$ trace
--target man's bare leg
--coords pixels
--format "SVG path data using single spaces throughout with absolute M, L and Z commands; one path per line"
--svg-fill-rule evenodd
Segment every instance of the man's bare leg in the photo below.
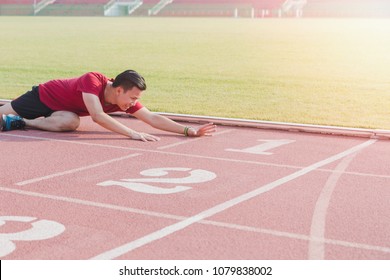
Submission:
M 44 118 L 39 118 L 30 120 L 24 119 L 26 126 L 42 130 L 49 131 L 57 132 L 66 131 L 73 131 L 77 129 L 80 123 L 80 119 L 78 115 L 72 112 L 64 111 L 55 111 L 51 116 Z

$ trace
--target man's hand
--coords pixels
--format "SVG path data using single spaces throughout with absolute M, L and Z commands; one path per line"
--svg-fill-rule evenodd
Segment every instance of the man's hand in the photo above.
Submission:
M 145 133 L 141 133 L 134 131 L 131 136 L 131 139 L 138 140 L 140 140 L 144 142 L 153 141 L 159 141 L 160 139 L 161 138 Z
M 190 127 L 187 132 L 188 134 L 188 136 L 195 137 L 208 136 L 212 136 L 212 132 L 213 134 L 216 130 L 216 125 L 212 124 L 214 123 L 209 123 L 202 126 L 197 129 Z

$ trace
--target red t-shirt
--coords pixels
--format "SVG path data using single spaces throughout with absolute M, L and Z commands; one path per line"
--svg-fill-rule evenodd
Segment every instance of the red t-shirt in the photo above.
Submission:
M 90 72 L 76 78 L 53 80 L 39 85 L 39 95 L 41 102 L 54 111 L 68 111 L 73 112 L 80 116 L 88 116 L 89 114 L 82 97 L 82 92 L 93 94 L 99 97 L 104 112 L 110 113 L 122 110 L 116 105 L 105 105 L 104 96 L 104 91 L 108 81 L 111 80 L 102 74 L 97 72 Z M 139 101 L 136 105 L 129 108 L 125 113 L 133 114 L 144 106 Z

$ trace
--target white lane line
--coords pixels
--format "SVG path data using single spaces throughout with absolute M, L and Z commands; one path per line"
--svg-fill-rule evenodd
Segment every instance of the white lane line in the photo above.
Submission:
M 53 178 L 79 172 L 98 167 L 108 164 L 127 159 L 141 155 L 141 154 L 137 153 L 133 154 L 122 157 L 100 162 L 98 163 L 73 169 L 44 176 L 23 181 L 16 183 L 16 185 L 21 186 L 34 183 Z
M 322 242 L 326 244 L 335 245 L 344 247 L 349 248 L 354 248 L 372 251 L 376 251 L 386 253 L 390 253 L 390 247 L 385 247 L 379 246 L 360 243 L 356 243 L 347 241 L 323 238 L 321 239 L 301 234 L 294 233 L 262 228 L 258 228 L 254 227 L 228 223 L 208 220 L 203 220 L 198 223 L 238 230 L 242 231 L 259 233 L 268 235 L 273 236 L 286 238 L 305 241 L 314 242 Z
M 371 174 L 367 173 L 356 172 L 348 171 L 343 171 L 343 172 L 335 170 L 329 169 L 317 169 L 317 171 L 325 172 L 330 173 L 341 173 L 345 175 L 350 175 L 354 176 L 367 177 L 379 178 L 390 179 L 390 175 Z
M 310 233 L 310 238 L 308 254 L 308 259 L 323 260 L 325 256 L 325 245 L 324 241 L 326 224 L 326 218 L 331 197 L 336 186 L 338 181 L 343 173 L 352 161 L 356 154 L 356 153 L 344 158 L 335 169 L 337 172 L 331 174 L 324 186 L 318 198 L 314 209 L 311 226 Z
M 180 221 L 187 219 L 188 217 L 157 212 L 122 206 L 79 199 L 35 192 L 9 188 L 0 187 L 0 191 L 26 196 L 48 199 L 69 203 L 77 204 L 89 207 L 94 207 L 123 212 L 143 215 L 151 217 L 161 218 Z M 220 227 L 248 232 L 252 232 L 297 240 L 310 241 L 310 236 L 294 233 L 274 230 L 241 225 L 223 222 L 208 220 L 202 220 L 198 222 L 202 224 Z M 390 247 L 385 247 L 370 245 L 369 244 L 355 243 L 341 240 L 327 239 L 320 240 L 316 239 L 315 241 L 320 241 L 329 244 L 341 246 L 349 248 L 355 248 L 386 253 L 390 253 Z
M 171 155 L 175 156 L 196 158 L 203 159 L 208 159 L 215 160 L 232 162 L 237 163 L 243 163 L 259 165 L 276 167 L 296 169 L 300 169 L 304 167 L 300 166 L 289 165 L 279 164 L 275 164 L 266 162 L 262 162 L 245 160 L 240 160 L 228 158 L 224 158 L 198 155 L 185 153 L 179 153 L 163 151 L 147 149 L 128 147 L 119 146 L 104 144 L 84 142 L 82 141 L 67 140 L 51 138 L 40 137 L 32 136 L 19 135 L 8 133 L 5 135 L 13 137 L 31 139 L 49 141 L 72 144 L 83 145 L 94 147 L 112 148 L 115 149 L 126 150 L 140 152 L 156 153 L 158 154 Z
M 8 188 L 0 186 L 0 191 L 21 195 L 40 198 L 70 203 L 77 204 L 85 206 L 94 207 L 125 212 L 150 216 L 160 218 L 164 218 L 176 220 L 181 220 L 185 218 L 180 216 L 168 214 L 161 213 L 133 208 L 111 204 L 103 203 L 75 198 L 61 196 L 42 193 L 17 189 Z
M 311 172 L 321 167 L 343 158 L 369 146 L 376 142 L 376 140 L 369 140 L 365 142 L 347 150 L 311 165 L 296 172 L 249 192 L 222 203 L 184 220 L 156 231 L 142 237 L 100 254 L 91 259 L 113 259 L 123 255 L 132 251 L 183 229 L 191 225 L 228 209 L 232 207 L 276 188 L 284 184 Z
M 12 137 L 32 139 L 48 141 L 61 142 L 71 144 L 84 145 L 94 147 L 94 146 L 98 147 L 118 149 L 125 150 L 141 152 L 155 153 L 160 154 L 194 158 L 215 160 L 222 161 L 238 163 L 250 164 L 275 167 L 294 169 L 302 169 L 303 166 L 280 164 L 266 162 L 245 160 L 207 156 L 198 155 L 185 153 L 179 153 L 171 152 L 156 150 L 126 147 L 112 145 L 93 143 L 78 141 L 67 140 L 51 138 L 21 135 L 18 135 L 10 133 L 4 133 L 3 135 Z M 377 174 L 373 174 L 357 172 L 343 172 L 346 174 L 366 177 L 385 178 L 390 178 L 390 175 Z M 331 169 L 322 169 L 320 168 L 316 171 L 327 172 L 331 172 L 329 173 L 338 172 Z
M 157 149 L 162 150 L 167 149 L 181 145 L 187 144 L 199 141 L 205 138 L 203 137 L 197 137 L 199 138 L 186 139 L 185 141 L 181 141 L 171 144 L 163 146 L 158 147 Z M 234 129 L 230 129 L 226 130 L 214 133 L 212 137 L 218 136 L 221 135 L 235 131 Z

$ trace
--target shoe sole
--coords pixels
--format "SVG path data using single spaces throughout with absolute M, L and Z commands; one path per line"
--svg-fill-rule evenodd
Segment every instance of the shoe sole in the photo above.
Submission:
M 0 131 L 3 131 L 3 126 L 4 120 L 3 122 L 3 117 L 4 116 L 0 115 Z

